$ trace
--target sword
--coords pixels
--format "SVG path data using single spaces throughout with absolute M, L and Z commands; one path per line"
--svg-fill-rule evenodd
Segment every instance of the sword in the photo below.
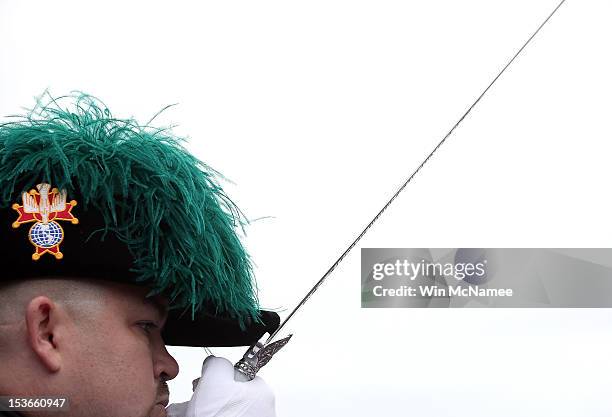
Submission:
M 273 333 L 268 336 L 264 335 L 246 351 L 242 358 L 234 365 L 235 371 L 235 381 L 248 381 L 254 379 L 260 369 L 270 361 L 274 354 L 287 344 L 292 335 L 276 340 L 279 333 L 297 312 L 319 288 L 348 254 L 357 244 L 365 234 L 410 182 L 468 115 L 500 77 L 522 52 L 532 40 L 548 22 L 566 0 L 562 0 L 546 18 L 499 72 L 478 97 L 410 176 L 404 182 L 376 215 L 310 290 Z

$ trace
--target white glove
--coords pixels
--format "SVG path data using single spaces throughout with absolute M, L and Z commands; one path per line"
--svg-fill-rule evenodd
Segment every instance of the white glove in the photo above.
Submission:
M 184 403 L 170 404 L 166 409 L 168 417 L 275 417 L 275 396 L 264 380 L 257 376 L 252 381 L 242 382 L 234 380 L 235 371 L 232 363 L 225 359 L 211 355 L 204 360 L 202 368 L 202 376 L 190 401 Z

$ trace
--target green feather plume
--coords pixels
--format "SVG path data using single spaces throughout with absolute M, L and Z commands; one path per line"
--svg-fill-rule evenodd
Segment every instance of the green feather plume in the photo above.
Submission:
M 223 191 L 218 181 L 222 175 L 188 153 L 182 145 L 183 140 L 166 130 L 138 124 L 135 120 L 115 118 L 101 101 L 87 94 L 75 93 L 70 95 L 41 101 L 25 115 L 0 125 L 0 202 L 5 208 L 15 196 L 17 184 L 47 182 L 69 192 L 78 189 L 83 199 L 84 209 L 92 207 L 104 214 L 105 233 L 113 233 L 126 244 L 134 259 L 134 269 L 140 281 L 150 283 L 153 295 L 165 291 L 170 297 L 173 307 L 191 308 L 192 314 L 214 305 L 213 314 L 224 314 L 239 320 L 242 326 L 250 318 L 257 320 L 258 303 L 251 262 L 235 230 L 248 223 L 242 213 Z

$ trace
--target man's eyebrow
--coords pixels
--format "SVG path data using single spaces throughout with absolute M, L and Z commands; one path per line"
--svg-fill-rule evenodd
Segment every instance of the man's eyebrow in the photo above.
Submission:
M 152 305 L 158 310 L 160 318 L 163 319 L 165 318 L 167 313 L 168 313 L 169 308 L 167 304 L 161 301 L 156 297 L 146 297 L 144 300 L 144 304 L 151 305 Z

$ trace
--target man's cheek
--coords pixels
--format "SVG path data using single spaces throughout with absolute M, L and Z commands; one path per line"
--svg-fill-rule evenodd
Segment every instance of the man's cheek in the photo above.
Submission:
M 126 398 L 127 401 L 134 401 L 135 397 L 130 400 L 130 396 L 136 395 L 150 405 L 154 401 L 158 387 L 154 377 L 151 347 L 144 338 L 132 337 L 117 339 L 105 346 L 105 352 L 100 354 L 101 365 L 105 368 L 105 374 L 110 375 L 113 380 L 108 382 L 117 386 L 116 395 Z
M 131 414 L 124 415 L 146 415 L 155 403 L 157 398 L 158 387 L 153 378 L 150 365 L 148 371 L 146 363 L 136 362 L 129 367 L 117 372 L 117 383 L 110 398 L 116 399 L 118 404 L 129 404 L 128 409 L 135 411 Z

